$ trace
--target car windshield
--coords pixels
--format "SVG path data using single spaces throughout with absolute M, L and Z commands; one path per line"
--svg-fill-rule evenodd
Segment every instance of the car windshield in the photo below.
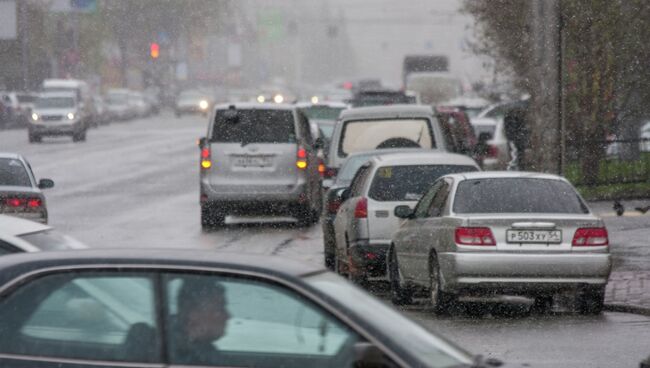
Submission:
M 348 157 L 342 166 L 337 176 L 336 180 L 338 184 L 345 185 L 350 183 L 354 177 L 356 173 L 361 166 L 368 161 L 372 154 L 364 154 L 360 155 L 356 155 Z
M 24 186 L 28 187 L 32 186 L 30 178 L 28 173 L 22 162 L 19 160 L 11 158 L 0 158 L 0 186 Z
M 379 201 L 418 201 L 427 189 L 440 177 L 447 174 L 477 171 L 477 167 L 466 165 L 404 165 L 402 166 L 383 166 L 378 168 L 372 181 L 369 191 L 368 196 L 373 199 Z
M 479 213 L 547 213 L 570 214 L 587 214 L 589 211 L 572 186 L 564 181 L 556 180 L 532 178 L 486 178 L 480 179 L 464 180 L 458 184 L 454 201 L 453 211 L 460 214 Z
M 212 141 L 216 142 L 237 143 L 291 143 L 295 142 L 296 138 L 293 112 L 291 110 L 259 109 L 243 109 L 241 110 L 236 110 L 234 117 L 228 117 L 226 110 L 219 110 L 216 115 L 212 132 Z
M 345 108 L 341 107 L 317 106 L 312 106 L 310 107 L 302 108 L 301 111 L 306 115 L 308 119 L 313 120 L 325 120 L 334 121 L 338 119 L 340 112 Z
M 18 237 L 26 241 L 42 251 L 48 251 L 63 250 L 84 248 L 84 246 L 78 241 L 66 235 L 60 233 L 52 229 L 21 235 Z
M 431 129 L 428 119 L 408 119 L 357 120 L 349 121 L 344 122 L 341 138 L 339 153 L 343 156 L 352 153 L 377 149 L 388 148 L 423 148 L 428 149 L 437 147 Z
M 349 313 L 367 321 L 382 322 L 382 333 L 394 342 L 408 341 L 408 344 L 400 344 L 400 348 L 406 350 L 421 362 L 426 362 L 426 367 L 457 367 L 470 364 L 472 360 L 470 356 L 444 340 L 431 334 L 418 324 L 412 321 L 380 301 L 370 296 L 361 290 L 345 282 L 335 275 L 328 273 L 321 273 L 305 278 L 307 283 L 349 310 Z M 350 303 L 351 299 L 355 303 Z
M 75 99 L 72 97 L 39 97 L 35 102 L 35 108 L 39 109 L 56 108 L 75 108 Z

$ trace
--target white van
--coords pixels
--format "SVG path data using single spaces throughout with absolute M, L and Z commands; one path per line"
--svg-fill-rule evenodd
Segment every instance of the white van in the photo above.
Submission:
M 89 117 L 89 125 L 95 126 L 96 114 L 89 85 L 85 81 L 76 79 L 44 79 L 42 87 L 43 92 L 75 92 L 77 100 L 80 103 L 79 108 L 85 116 Z

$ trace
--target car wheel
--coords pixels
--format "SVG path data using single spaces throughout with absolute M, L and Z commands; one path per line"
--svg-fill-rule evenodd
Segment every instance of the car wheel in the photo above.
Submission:
M 428 291 L 429 297 L 429 304 L 435 314 L 443 314 L 448 313 L 450 307 L 454 305 L 457 299 L 455 295 L 446 292 L 442 290 L 441 285 L 442 276 L 439 264 L 436 256 L 433 254 L 430 262 L 430 276 L 429 278 L 430 282 Z
M 38 135 L 31 133 L 29 133 L 28 136 L 28 141 L 31 143 L 38 143 L 42 142 L 42 137 Z
M 392 303 L 396 305 L 405 305 L 412 304 L 412 291 L 403 286 L 401 282 L 401 276 L 399 270 L 397 257 L 392 247 L 389 252 L 389 261 L 388 265 L 391 299 Z
M 215 205 L 201 205 L 201 223 L 202 229 L 206 231 L 225 226 L 225 214 L 217 209 L 216 210 Z
M 576 298 L 576 306 L 579 313 L 585 315 L 596 315 L 601 313 L 603 309 L 604 305 L 605 293 L 605 288 L 591 289 L 586 289 L 578 291 Z
M 297 221 L 297 225 L 300 227 L 309 227 L 313 225 L 316 221 L 318 215 L 315 210 L 313 210 L 308 206 L 304 207 L 299 207 L 293 214 Z
M 86 139 L 86 132 L 84 129 L 84 131 L 77 133 L 73 133 L 72 138 L 73 142 L 78 142 L 85 141 Z

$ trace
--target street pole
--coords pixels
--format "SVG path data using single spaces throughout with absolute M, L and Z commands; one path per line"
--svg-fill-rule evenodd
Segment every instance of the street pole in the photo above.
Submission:
M 26 91 L 29 89 L 29 59 L 28 30 L 29 24 L 28 26 L 27 11 L 28 11 L 26 1 L 18 1 L 17 3 L 19 4 L 18 13 L 21 47 L 21 58 L 22 89 Z
M 564 175 L 566 171 L 566 131 L 564 95 L 564 70 L 563 65 L 564 49 L 565 45 L 563 33 L 564 27 L 564 20 L 562 8 L 562 0 L 557 0 L 556 10 L 558 21 L 558 56 L 557 60 L 558 76 L 558 112 L 559 132 L 558 132 L 560 144 L 559 157 L 558 164 L 559 162 L 558 172 L 560 175 Z

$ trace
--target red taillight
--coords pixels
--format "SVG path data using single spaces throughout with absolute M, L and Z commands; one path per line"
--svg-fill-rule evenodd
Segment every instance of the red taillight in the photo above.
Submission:
M 299 169 L 303 170 L 307 168 L 308 167 L 307 156 L 307 152 L 304 148 L 300 147 L 297 152 L 297 156 L 296 167 Z
M 32 209 L 41 207 L 42 206 L 42 202 L 41 199 L 37 198 L 32 198 L 27 200 L 27 207 Z
M 331 201 L 328 203 L 328 213 L 332 214 L 336 214 L 338 211 L 342 203 L 340 199 L 336 199 Z
M 499 148 L 493 145 L 488 145 L 487 152 L 487 157 L 494 158 L 495 158 L 498 156 L 499 152 Z
M 319 158 L 318 171 L 322 179 L 325 176 L 326 168 L 325 164 L 324 164 L 322 159 Z
M 7 198 L 5 201 L 6 205 L 9 207 L 18 207 L 22 206 L 24 202 L 21 199 L 17 198 Z
M 211 156 L 211 152 L 209 148 L 205 147 L 201 149 L 201 162 L 200 164 L 202 169 L 210 169 L 212 166 Z
M 464 245 L 487 246 L 492 246 L 496 245 L 493 235 L 490 229 L 486 227 L 458 227 L 455 231 L 455 240 L 456 244 Z
M 354 212 L 354 217 L 357 218 L 367 218 L 368 213 L 367 212 L 367 200 L 364 196 L 357 201 Z
M 572 243 L 573 246 L 608 246 L 608 233 L 606 228 L 602 227 L 603 228 L 581 228 L 577 229 L 573 238 Z
M 326 167 L 324 173 L 324 178 L 329 179 L 333 178 L 337 175 L 337 171 L 339 171 L 335 168 L 330 168 Z

